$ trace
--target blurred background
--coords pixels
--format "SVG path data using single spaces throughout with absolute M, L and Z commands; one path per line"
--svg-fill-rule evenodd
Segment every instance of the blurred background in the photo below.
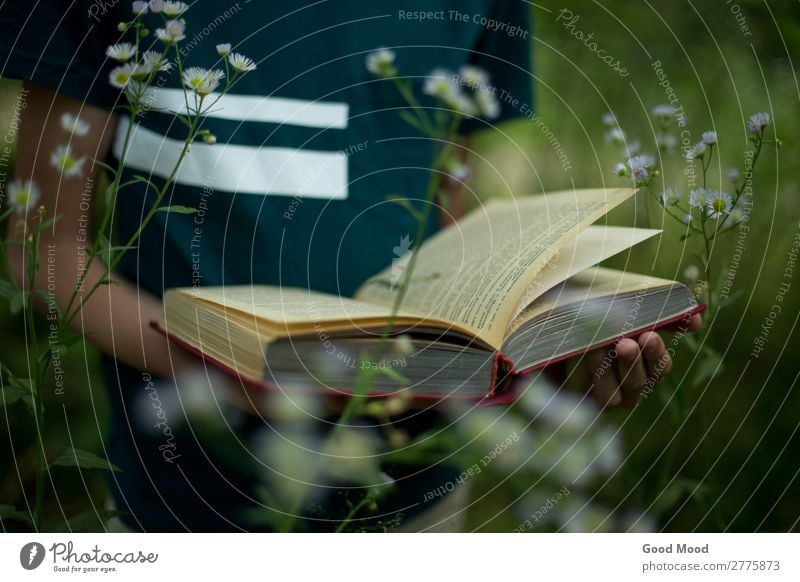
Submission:
M 769 112 L 782 145 L 778 153 L 767 146 L 754 176 L 754 206 L 733 286 L 739 297 L 712 319 L 707 340 L 720 359 L 695 358 L 683 343 L 679 344 L 671 382 L 633 412 L 613 412 L 610 417 L 623 428 L 625 459 L 620 471 L 592 488 L 595 501 L 611 512 L 648 510 L 656 528 L 671 531 L 797 531 L 800 517 L 799 446 L 800 400 L 797 395 L 800 283 L 797 272 L 761 355 L 752 358 L 753 343 L 784 279 L 791 243 L 800 231 L 799 161 L 800 93 L 795 63 L 800 61 L 800 5 L 795 1 L 613 2 L 545 2 L 536 4 L 531 38 L 534 56 L 535 116 L 482 134 L 477 141 L 471 186 L 480 198 L 576 187 L 623 186 L 625 181 L 612 175 L 613 164 L 624 160 L 620 147 L 605 142 L 602 114 L 611 110 L 632 139 L 641 139 L 643 152 L 655 153 L 651 108 L 669 101 L 668 89 L 685 114 L 690 143 L 699 142 L 702 131 L 716 129 L 720 143 L 713 181 L 724 181 L 727 167 L 743 168 L 749 115 L 758 111 Z M 49 403 L 46 439 L 55 454 L 68 444 L 100 453 L 107 402 L 93 350 L 71 349 L 64 365 L 66 377 L 86 379 Z M 611 213 L 609 223 L 665 228 L 663 235 L 612 261 L 608 265 L 675 279 L 685 279 L 687 266 L 696 265 L 694 241 L 680 241 L 680 227 L 663 221 L 659 206 L 643 192 L 634 204 Z M 20 401 L 4 409 L 0 445 L 0 504 L 19 502 L 22 483 L 29 488 L 35 471 L 33 426 Z M 503 475 L 485 471 L 475 479 L 469 527 L 482 531 L 512 531 L 522 518 L 514 502 L 527 485 L 503 481 Z M 49 514 L 75 514 L 105 504 L 104 476 L 98 471 L 53 470 L 54 496 L 50 496 Z M 0 342 L 4 361 L 23 367 L 27 357 L 21 323 L 1 307 Z M 0 131 L 10 136 L 18 84 L 0 80 Z M 679 151 L 663 161 L 664 185 L 687 190 Z M 722 239 L 713 251 L 716 268 L 726 272 L 732 265 L 736 235 Z M 594 35 L 592 40 L 630 74 L 624 76 L 600 60 L 576 31 Z M 684 407 L 684 416 L 675 415 L 675 401 Z M 710 368 L 722 371 L 709 380 Z

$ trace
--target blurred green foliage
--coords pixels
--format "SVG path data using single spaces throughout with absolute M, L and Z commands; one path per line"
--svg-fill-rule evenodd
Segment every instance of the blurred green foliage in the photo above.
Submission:
M 743 168 L 747 118 L 756 111 L 769 111 L 782 146 L 778 154 L 767 152 L 754 175 L 754 210 L 738 270 L 732 258 L 737 234 L 724 238 L 713 253 L 718 271 L 736 273 L 732 293 L 742 292 L 735 304 L 722 310 L 711 325 L 710 342 L 724 358 L 724 370 L 712 383 L 697 382 L 706 361 L 688 361 L 687 350 L 679 351 L 671 380 L 693 408 L 684 424 L 676 424 L 668 415 L 669 386 L 664 386 L 633 413 L 614 412 L 622 426 L 629 455 L 620 473 L 597 489 L 597 500 L 613 511 L 618 505 L 652 510 L 666 530 L 796 531 L 800 513 L 797 450 L 800 403 L 797 392 L 800 296 L 797 270 L 765 349 L 756 360 L 749 355 L 784 278 L 791 241 L 800 233 L 798 172 L 800 112 L 797 74 L 793 67 L 800 56 L 800 21 L 796 2 L 732 2 L 543 2 L 535 13 L 534 77 L 537 99 L 534 110 L 566 152 L 572 171 L 565 171 L 545 129 L 533 121 L 516 122 L 506 135 L 489 131 L 477 143 L 485 162 L 473 187 L 482 196 L 577 187 L 622 186 L 626 182 L 611 175 L 611 167 L 623 158 L 617 148 L 603 143 L 602 113 L 612 111 L 632 137 L 641 137 L 644 151 L 654 152 L 650 110 L 668 99 L 651 64 L 659 60 L 687 118 L 692 145 L 704 130 L 715 129 L 719 134 L 723 184 L 725 167 Z M 695 263 L 693 242 L 682 244 L 678 227 L 661 219 L 659 205 L 641 195 L 636 202 L 610 214 L 610 223 L 665 228 L 663 236 L 609 262 L 609 266 L 680 280 L 686 266 Z M 471 517 L 472 527 L 506 532 L 518 524 L 521 518 L 509 510 L 495 517 L 496 510 L 515 498 L 499 489 L 483 500 Z M 631 72 L 623 79 L 569 32 L 576 30 L 594 34 L 594 40 Z M 687 190 L 679 154 L 664 162 L 664 184 Z M 660 474 L 669 448 L 674 448 L 676 479 Z M 580 18 L 568 32 L 557 17 L 564 7 Z M 751 35 L 742 34 L 740 23 L 747 23 Z M 663 483 L 673 483 L 662 495 Z
M 710 340 L 722 357 L 725 369 L 713 382 L 695 382 L 708 362 L 689 361 L 686 350 L 679 350 L 671 386 L 664 386 L 634 412 L 613 412 L 623 429 L 628 456 L 621 470 L 608 482 L 596 484 L 597 501 L 610 510 L 649 509 L 666 530 L 795 531 L 800 513 L 797 458 L 800 402 L 797 397 L 799 281 L 795 280 L 759 358 L 750 358 L 751 349 L 783 279 L 789 245 L 798 232 L 798 136 L 792 128 L 800 127 L 798 81 L 792 64 L 800 59 L 800 21 L 796 1 L 614 2 L 539 2 L 531 35 L 534 58 L 535 111 L 541 124 L 525 119 L 479 136 L 472 187 L 482 197 L 577 187 L 624 186 L 609 170 L 621 157 L 616 149 L 603 143 L 601 114 L 612 110 L 626 129 L 652 142 L 649 109 L 668 100 L 651 63 L 660 60 L 687 118 L 693 144 L 706 128 L 719 132 L 722 167 L 742 167 L 747 117 L 755 111 L 770 111 L 783 146 L 777 156 L 767 151 L 755 177 L 755 206 L 733 289 L 743 291 L 736 304 L 721 311 L 711 324 Z M 62 397 L 48 389 L 47 441 L 55 453 L 69 445 L 102 452 L 106 399 L 94 349 L 72 349 L 64 363 L 67 385 Z M 24 507 L 21 491 L 32 484 L 34 431 L 19 402 L 6 408 L 0 445 L 0 502 Z M 679 279 L 685 267 L 693 263 L 692 247 L 679 242 L 679 230 L 665 222 L 663 236 L 609 262 L 610 266 Z M 476 479 L 469 526 L 485 531 L 510 531 L 522 521 L 512 504 L 528 483 L 497 484 L 489 472 Z M 105 496 L 102 473 L 54 470 L 48 514 L 52 523 L 87 509 L 102 508 Z M 26 351 L 22 322 L 0 307 L 0 341 L 4 360 L 25 367 Z M 626 78 L 615 73 L 557 20 L 562 7 L 581 17 L 574 28 L 594 35 L 594 41 L 631 71 Z M 611 214 L 610 223 L 661 227 L 659 208 L 644 196 Z M 6 136 L 19 84 L 0 82 L 0 128 Z M 666 401 L 674 396 L 692 404 L 685 424 L 672 419 Z M 665 165 L 665 184 L 684 187 L 679 156 Z M 715 248 L 718 269 L 729 270 L 734 235 Z M 553 137 L 563 149 L 571 169 L 565 172 L 553 145 Z M 666 456 L 674 458 L 675 474 L 662 474 Z M 743 21 L 751 34 L 742 33 Z M 553 132 L 545 136 L 542 124 Z

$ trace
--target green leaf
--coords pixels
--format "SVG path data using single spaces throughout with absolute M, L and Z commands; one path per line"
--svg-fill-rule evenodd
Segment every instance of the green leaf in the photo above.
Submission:
M 56 215 L 49 219 L 38 224 L 36 228 L 37 232 L 41 233 L 56 223 L 63 215 Z
M 722 356 L 714 350 L 706 346 L 703 350 L 703 357 L 699 358 L 700 362 L 698 366 L 695 367 L 692 385 L 696 387 L 700 386 L 705 383 L 710 381 L 721 373 L 723 369 L 723 363 Z
M 11 313 L 15 315 L 19 313 L 24 307 L 26 303 L 29 293 L 27 290 L 17 290 L 11 297 L 9 301 L 9 309 Z
M 23 511 L 21 511 L 10 505 L 0 505 L 0 520 L 11 520 L 23 522 L 32 525 L 32 520 L 29 514 Z
M 58 527 L 55 531 L 60 532 L 70 531 L 71 532 L 88 532 L 92 531 L 105 530 L 104 523 L 112 519 L 126 514 L 125 512 L 114 510 L 102 510 L 98 511 L 92 510 L 87 510 L 69 518 Z
M 0 280 L 0 296 L 10 299 L 18 290 L 18 287 L 10 281 Z
M 116 175 L 117 171 L 117 169 L 102 161 L 96 158 L 92 158 L 93 164 L 99 165 L 102 168 L 106 170 L 113 175 Z
M 7 406 L 20 400 L 29 395 L 30 393 L 18 386 L 10 385 L 5 385 L 0 392 L 0 406 Z
M 408 198 L 395 194 L 390 194 L 386 196 L 387 201 L 389 201 L 399 205 L 409 212 L 415 220 L 419 220 L 421 218 L 421 214 L 419 210 L 414 206 Z
M 718 309 L 726 308 L 734 305 L 739 298 L 744 294 L 745 289 L 738 289 L 732 293 L 728 294 L 725 298 L 719 301 Z
M 165 212 L 181 214 L 193 214 L 197 212 L 197 209 L 191 207 L 179 205 L 173 205 L 169 206 L 158 207 L 157 211 L 161 212 Z
M 63 452 L 57 459 L 50 464 L 51 466 L 75 466 L 87 469 L 99 469 L 115 471 L 121 471 L 121 469 L 115 466 L 103 458 L 91 452 L 70 447 Z
M 96 253 L 107 266 L 114 258 L 115 253 L 119 252 L 123 252 L 137 248 L 136 246 L 113 246 L 108 238 L 105 234 L 100 233 L 97 235 L 96 248 Z
M 688 480 L 677 475 L 670 483 L 670 484 L 661 491 L 658 497 L 653 504 L 653 509 L 656 514 L 660 515 L 664 514 L 677 505 L 687 497 L 693 488 Z
M 60 336 L 60 344 L 67 348 L 84 339 L 83 334 L 75 333 L 66 333 Z
M 61 307 L 55 297 L 52 293 L 46 290 L 42 289 L 38 289 L 34 292 L 45 300 L 48 310 L 53 309 L 56 313 L 58 319 L 61 319 L 62 315 Z

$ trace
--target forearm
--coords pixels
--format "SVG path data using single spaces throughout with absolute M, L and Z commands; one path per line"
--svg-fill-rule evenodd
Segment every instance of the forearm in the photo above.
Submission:
M 111 113 L 85 105 L 42 88 L 28 85 L 28 107 L 23 111 L 17 151 L 15 174 L 19 179 L 33 179 L 41 189 L 42 199 L 36 204 L 43 207 L 43 220 L 56 220 L 41 233 L 39 252 L 41 259 L 34 283 L 47 299 L 56 301 L 63 312 L 69 302 L 83 269 L 89 267 L 71 311 L 81 306 L 70 326 L 75 330 L 88 333 L 86 338 L 100 349 L 125 363 L 158 375 L 169 375 L 189 359 L 183 351 L 169 345 L 165 338 L 149 327 L 150 320 L 162 318 L 160 300 L 111 274 L 117 284 L 101 285 L 90 298 L 87 293 L 100 280 L 106 278 L 106 268 L 98 256 L 89 266 L 89 256 L 83 251 L 91 245 L 89 219 L 93 214 L 99 180 L 99 167 L 91 163 L 91 159 L 106 159 L 115 130 L 116 121 Z M 68 141 L 75 156 L 85 160 L 80 176 L 61 176 L 50 160 L 51 152 Z M 20 284 L 25 284 L 25 251 L 18 246 L 6 245 L 12 273 Z M 66 136 L 59 119 L 65 113 L 80 116 L 90 129 L 82 136 Z M 19 239 L 25 234 L 20 225 L 21 215 L 13 215 L 9 221 L 8 239 Z M 44 298 L 37 297 L 38 308 L 47 310 L 49 306 Z M 37 208 L 29 208 L 28 221 L 37 220 Z
M 159 376 L 170 376 L 189 365 L 194 357 L 167 341 L 165 337 L 150 327 L 150 321 L 162 319 L 162 309 L 160 300 L 130 283 L 112 274 L 113 284 L 99 286 L 87 301 L 86 295 L 96 282 L 106 277 L 106 266 L 98 258 L 86 272 L 84 283 L 73 304 L 82 306 L 70 325 L 74 331 L 85 334 L 88 341 L 104 352 L 131 366 Z M 37 301 L 37 307 L 41 313 L 52 309 L 50 302 L 55 301 L 63 312 L 69 302 L 82 268 L 88 257 L 80 255 L 81 249 L 76 245 L 44 237 L 40 246 L 41 266 L 35 280 L 35 288 L 43 291 L 46 297 Z M 10 245 L 8 258 L 17 282 L 23 283 L 25 258 L 20 247 Z

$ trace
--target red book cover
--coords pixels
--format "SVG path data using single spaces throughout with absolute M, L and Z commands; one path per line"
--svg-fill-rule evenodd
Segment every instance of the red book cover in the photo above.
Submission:
M 527 376 L 536 371 L 580 355 L 588 351 L 612 345 L 621 339 L 637 336 L 644 332 L 668 328 L 679 322 L 705 310 L 706 304 L 700 304 L 692 309 L 656 324 L 632 329 L 624 334 L 563 355 L 535 366 L 518 370 L 512 361 L 499 352 L 495 354 L 491 383 L 485 395 L 478 397 L 471 395 L 424 393 L 415 392 L 414 397 L 424 401 L 437 401 L 452 398 L 473 400 L 482 405 L 501 405 L 513 402 L 517 396 L 513 380 Z M 266 381 L 257 381 L 243 376 L 229 366 L 202 352 L 193 346 L 170 333 L 158 322 L 152 321 L 151 326 L 176 344 L 196 355 L 241 383 L 254 389 L 267 390 L 280 390 L 280 388 Z M 373 392 L 370 396 L 377 397 L 386 396 L 387 394 Z M 349 391 L 343 388 L 341 392 L 344 397 Z

